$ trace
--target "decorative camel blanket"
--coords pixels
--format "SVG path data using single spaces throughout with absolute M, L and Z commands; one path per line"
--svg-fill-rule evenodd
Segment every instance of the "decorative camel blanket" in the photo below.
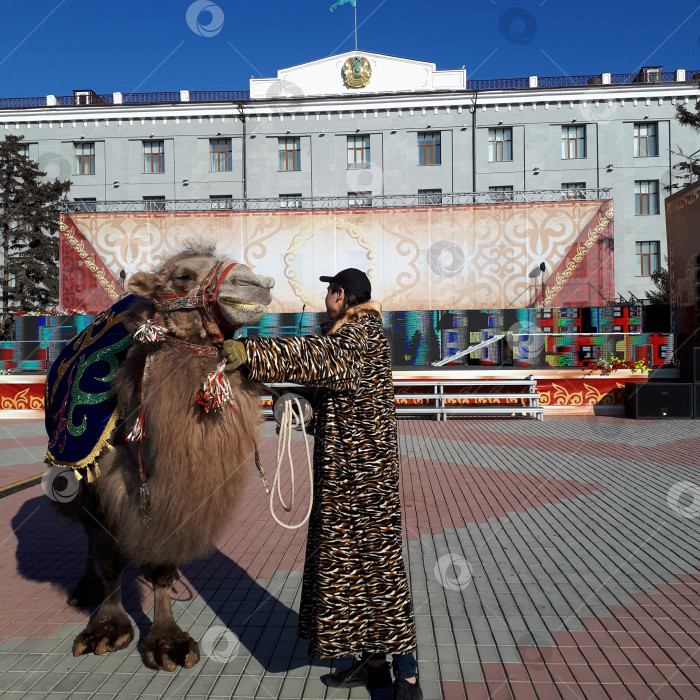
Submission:
M 92 481 L 97 475 L 96 458 L 105 448 L 116 421 L 117 400 L 111 382 L 133 339 L 123 323 L 130 308 L 136 304 L 147 300 L 135 295 L 127 295 L 97 317 L 91 325 L 65 346 L 49 370 L 45 387 L 45 425 L 49 440 L 45 461 L 49 464 L 67 466 L 77 469 L 85 469 L 87 480 Z

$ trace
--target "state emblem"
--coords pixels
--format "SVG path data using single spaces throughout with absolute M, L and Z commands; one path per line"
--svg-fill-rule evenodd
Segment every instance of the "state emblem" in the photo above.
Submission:
M 347 59 L 343 66 L 342 72 L 344 81 L 347 86 L 351 88 L 361 88 L 367 86 L 371 78 L 372 70 L 369 61 L 364 57 L 360 56 L 356 56 Z

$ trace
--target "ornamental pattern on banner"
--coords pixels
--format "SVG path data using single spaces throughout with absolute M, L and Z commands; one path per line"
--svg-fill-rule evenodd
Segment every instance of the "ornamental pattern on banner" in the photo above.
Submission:
M 613 267 L 612 202 L 574 200 L 564 202 L 317 211 L 226 212 L 146 212 L 117 214 L 87 213 L 65 217 L 82 236 L 72 235 L 76 241 L 84 241 L 82 250 L 74 244 L 74 260 L 93 260 L 98 269 L 90 280 L 84 274 L 77 286 L 84 285 L 82 295 L 94 305 L 92 298 L 109 293 L 123 268 L 128 278 L 136 272 L 153 268 L 194 240 L 216 246 L 219 255 L 245 262 L 257 273 L 275 278 L 271 313 L 298 312 L 304 303 L 309 311 L 324 311 L 325 286 L 317 279 L 349 266 L 366 270 L 373 284 L 373 295 L 387 311 L 448 309 L 525 308 L 543 304 L 547 306 L 601 306 L 609 300 Z M 73 296 L 78 302 L 80 295 L 74 288 Z

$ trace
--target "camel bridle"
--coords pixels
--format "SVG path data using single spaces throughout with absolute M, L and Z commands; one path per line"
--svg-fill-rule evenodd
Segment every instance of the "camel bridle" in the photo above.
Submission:
M 222 346 L 224 339 L 224 331 L 230 332 L 236 330 L 241 326 L 234 326 L 229 323 L 220 312 L 218 305 L 218 295 L 220 287 L 230 272 L 238 263 L 234 262 L 230 263 L 221 271 L 226 262 L 217 262 L 197 286 L 185 294 L 156 294 L 152 297 L 156 311 L 160 314 L 166 314 L 170 311 L 180 310 L 193 308 L 199 311 L 204 329 L 216 347 Z

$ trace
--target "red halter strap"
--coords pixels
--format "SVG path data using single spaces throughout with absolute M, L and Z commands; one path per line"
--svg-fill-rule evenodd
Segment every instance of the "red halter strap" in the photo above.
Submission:
M 219 288 L 230 272 L 238 263 L 234 262 L 228 265 L 220 275 L 216 284 L 211 301 L 211 308 L 213 309 L 214 313 L 221 325 L 225 327 L 232 328 L 227 320 L 225 319 L 221 313 L 217 302 L 218 298 Z M 233 327 L 236 329 L 239 327 Z
M 239 263 L 230 263 L 220 276 L 219 272 L 225 263 L 217 262 L 198 286 L 186 294 L 175 294 L 153 295 L 155 308 L 159 313 L 182 309 L 195 308 L 199 311 L 205 331 L 215 345 L 222 345 L 224 338 L 221 328 L 212 314 L 212 310 L 223 327 L 234 331 L 238 327 L 232 327 L 219 311 L 217 302 L 218 292 L 221 285 L 231 269 Z M 213 292 L 207 290 L 216 282 Z

